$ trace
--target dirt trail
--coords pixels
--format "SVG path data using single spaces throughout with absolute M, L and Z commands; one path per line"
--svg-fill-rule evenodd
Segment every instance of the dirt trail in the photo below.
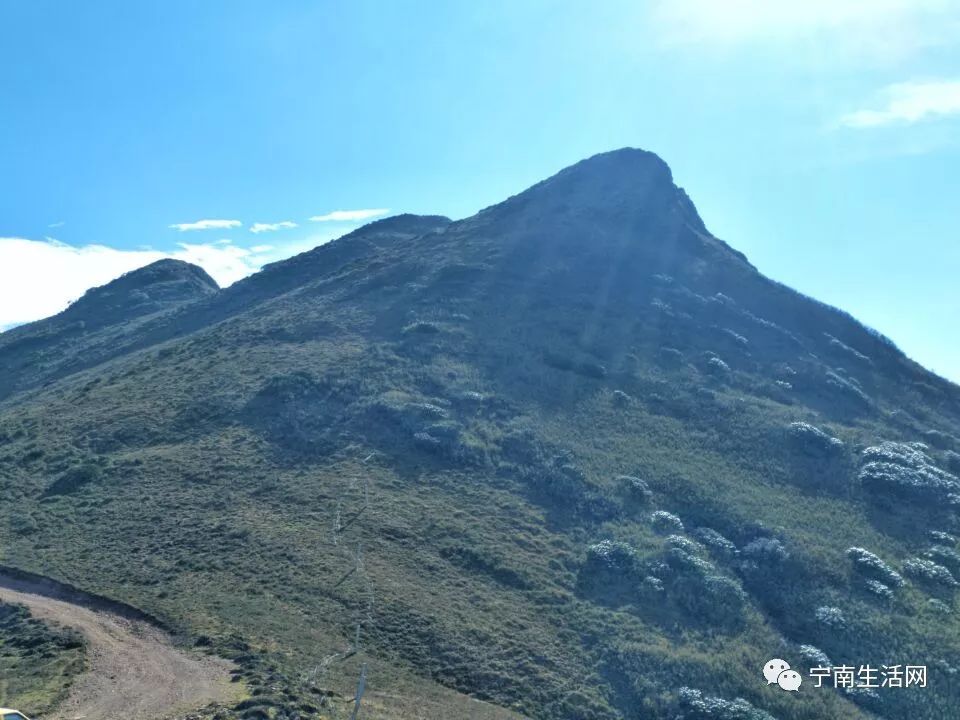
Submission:
M 62 592 L 50 583 L 20 579 L 0 574 L 0 600 L 26 605 L 36 618 L 75 628 L 87 639 L 88 671 L 77 679 L 66 701 L 54 713 L 45 715 L 45 720 L 157 720 L 189 712 L 215 701 L 226 702 L 237 699 L 238 687 L 230 682 L 228 662 L 186 652 L 173 646 L 168 635 L 147 622 L 129 618 L 100 605 L 95 601 L 78 603 L 75 593 Z

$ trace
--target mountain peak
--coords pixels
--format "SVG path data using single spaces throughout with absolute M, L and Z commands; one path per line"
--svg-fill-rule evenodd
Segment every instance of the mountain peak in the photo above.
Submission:
M 145 287 L 157 284 L 171 282 L 186 282 L 215 291 L 219 289 L 218 283 L 201 267 L 181 260 L 169 258 L 164 258 L 129 272 L 102 287 L 104 288 L 122 285 Z
M 106 284 L 89 290 L 65 311 L 64 315 L 93 322 L 98 325 L 109 323 L 120 316 L 127 317 L 137 316 L 163 309 L 168 306 L 201 298 L 219 291 L 219 286 L 203 268 L 183 261 L 172 259 L 163 259 L 129 272 Z
M 604 216 L 621 220 L 633 218 L 660 219 L 672 218 L 700 233 L 709 234 L 690 199 L 682 189 L 675 185 L 670 167 L 654 152 L 628 147 L 598 154 L 573 164 L 502 203 L 482 211 L 484 215 L 515 212 L 524 207 L 539 217 Z
M 656 153 L 638 148 L 625 147 L 603 152 L 577 162 L 561 171 L 545 182 L 561 177 L 575 175 L 602 175 L 614 182 L 635 180 L 640 177 L 647 177 L 667 183 L 673 183 L 672 173 L 668 164 Z
M 40 376 L 50 378 L 76 371 L 92 362 L 96 355 L 90 348 L 100 343 L 100 347 L 115 346 L 117 333 L 107 342 L 99 331 L 122 328 L 121 333 L 129 333 L 145 318 L 217 293 L 218 285 L 202 268 L 179 260 L 163 259 L 127 273 L 104 285 L 90 289 L 79 299 L 58 315 L 21 326 L 0 335 L 0 398 L 19 388 L 37 383 Z M 60 358 L 60 362 L 52 363 L 49 358 Z

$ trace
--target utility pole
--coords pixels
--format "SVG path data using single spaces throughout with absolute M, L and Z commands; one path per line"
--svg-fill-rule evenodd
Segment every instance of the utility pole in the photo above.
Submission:
M 342 501 L 338 500 L 332 531 L 332 537 L 334 546 L 339 545 L 339 537 L 342 527 Z
M 357 720 L 363 694 L 365 690 L 367 670 L 367 666 L 364 662 L 362 666 L 355 699 L 355 703 L 353 711 L 349 720 Z

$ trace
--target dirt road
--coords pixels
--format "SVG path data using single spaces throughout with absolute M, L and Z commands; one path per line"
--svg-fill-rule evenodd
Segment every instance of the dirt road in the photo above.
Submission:
M 165 633 L 147 622 L 126 617 L 94 602 L 85 603 L 78 600 L 75 593 L 62 592 L 49 583 L 18 579 L 0 574 L 0 600 L 26 605 L 36 618 L 75 628 L 87 638 L 88 671 L 76 681 L 68 698 L 56 712 L 45 716 L 45 720 L 156 720 L 189 712 L 215 701 L 228 702 L 237 700 L 238 689 L 230 680 L 228 663 L 175 648 Z

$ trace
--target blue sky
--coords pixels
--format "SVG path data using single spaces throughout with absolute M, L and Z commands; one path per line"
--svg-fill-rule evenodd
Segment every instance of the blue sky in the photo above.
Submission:
M 465 217 L 588 155 L 627 145 L 656 151 L 669 163 L 713 232 L 744 252 L 763 273 L 854 314 L 940 374 L 960 382 L 960 242 L 960 3 L 948 0 L 726 0 L 607 0 L 599 3 L 527 0 L 471 2 L 235 0 L 64 3 L 47 0 L 0 0 L 0 328 L 56 312 L 90 286 L 167 254 L 201 263 L 223 284 L 260 266 L 335 237 L 378 213 L 406 211 Z

